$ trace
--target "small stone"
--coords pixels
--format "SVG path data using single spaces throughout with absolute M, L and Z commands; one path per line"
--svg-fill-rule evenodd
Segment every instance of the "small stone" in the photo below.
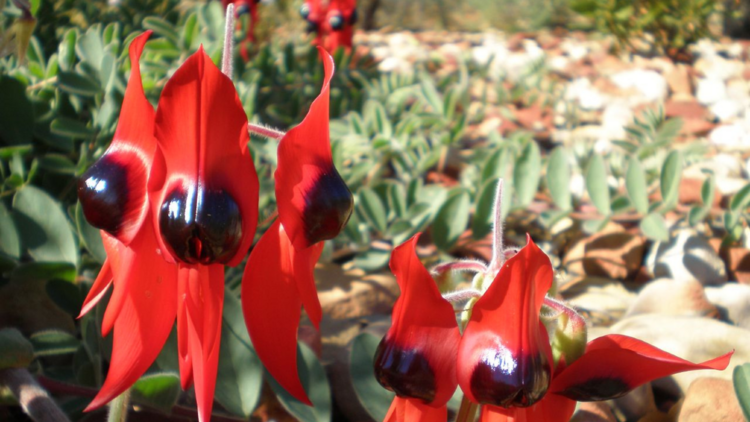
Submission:
M 713 145 L 733 149 L 745 149 L 750 148 L 750 125 L 746 124 L 743 122 L 736 122 L 731 124 L 727 124 L 719 126 L 712 130 L 709 136 L 709 140 Z
M 681 94 L 692 95 L 693 90 L 689 70 L 687 66 L 683 64 L 678 64 L 665 73 L 665 77 L 669 85 L 672 94 Z
M 720 284 L 727 280 L 724 263 L 705 237 L 692 229 L 681 229 L 672 233 L 670 240 L 666 242 L 656 242 L 652 247 L 647 256 L 646 261 L 647 268 L 654 278 L 671 278 L 677 281 L 697 281 L 703 285 Z
M 605 402 L 582 402 L 578 407 L 570 422 L 617 422 L 617 418 L 613 415 L 609 405 Z
M 709 301 L 718 307 L 725 318 L 731 323 L 735 325 L 746 329 L 750 329 L 750 286 L 742 284 L 734 283 L 730 282 L 718 287 L 705 287 L 705 293 Z
M 646 383 L 634 389 L 624 396 L 612 400 L 613 407 L 618 413 L 623 415 L 628 420 L 637 420 L 658 411 L 656 405 L 651 383 Z
M 750 285 L 750 249 L 743 247 L 735 246 L 731 246 L 720 249 L 720 255 L 725 262 L 728 270 L 728 275 L 730 279 L 740 283 Z
M 625 283 L 620 281 L 594 277 L 578 277 L 561 283 L 559 290 L 561 295 L 572 306 L 590 315 L 589 322 L 595 325 L 607 326 L 623 316 L 633 303 L 636 294 L 626 288 Z
M 723 99 L 712 104 L 709 108 L 711 112 L 719 121 L 724 122 L 731 121 L 741 116 L 745 108 L 740 100 L 733 99 Z
M 563 263 L 569 273 L 574 274 L 623 280 L 633 277 L 641 266 L 645 250 L 645 241 L 643 237 L 626 232 L 621 226 L 611 225 L 603 231 L 578 241 L 564 256 Z
M 712 421 L 743 422 L 745 419 L 731 381 L 712 377 L 702 377 L 694 381 L 688 389 L 678 417 L 677 422 L 703 422 Z
M 679 282 L 671 279 L 661 278 L 648 283 L 640 292 L 626 313 L 625 317 L 641 314 L 661 314 L 707 316 L 716 314 L 717 310 L 707 298 L 702 285 L 696 281 L 685 281 Z
M 727 93 L 726 86 L 723 80 L 712 78 L 710 79 L 706 78 L 702 78 L 698 80 L 696 92 L 696 97 L 699 103 L 706 105 L 712 104 L 727 98 Z
M 668 91 L 668 85 L 666 79 L 660 74 L 652 70 L 635 69 L 627 71 L 620 72 L 610 77 L 611 79 L 619 88 L 624 89 L 636 88 L 647 102 L 653 102 L 660 101 L 666 98 Z

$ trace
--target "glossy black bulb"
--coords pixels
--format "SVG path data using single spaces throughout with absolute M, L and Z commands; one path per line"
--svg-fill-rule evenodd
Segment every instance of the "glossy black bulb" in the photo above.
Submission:
M 515 356 L 507 349 L 500 346 L 495 349 L 487 350 L 482 358 L 475 368 L 470 381 L 473 395 L 482 404 L 489 404 L 504 407 L 529 407 L 543 398 L 549 386 L 550 376 L 550 369 L 546 358 L 543 353 Z
M 344 21 L 343 17 L 339 14 L 336 14 L 329 17 L 329 23 L 332 29 L 336 31 L 342 30 L 344 27 Z
M 304 3 L 300 8 L 300 14 L 303 19 L 308 19 L 308 18 L 310 14 L 310 7 L 308 3 Z
M 356 24 L 358 20 L 358 14 L 356 9 L 354 9 L 349 17 L 349 25 L 353 25 L 352 26 Z
M 378 346 L 374 360 L 374 367 L 376 379 L 385 388 L 396 393 L 399 397 L 420 399 L 426 403 L 432 402 L 435 398 L 437 386 L 434 372 L 423 354 L 415 350 L 406 350 L 393 343 L 388 341 L 384 338 Z
M 340 176 L 335 170 L 324 174 L 315 182 L 314 187 L 307 196 L 304 214 L 306 237 L 311 244 L 335 238 L 347 223 L 353 210 L 354 204 L 353 196 Z
M 318 32 L 318 24 L 315 22 L 307 20 L 306 32 L 309 33 L 313 33 Z
M 84 215 L 90 224 L 115 236 L 119 235 L 124 227 L 127 210 L 135 206 L 139 207 L 145 199 L 145 188 L 146 182 L 144 170 L 136 168 L 136 164 L 127 165 L 125 160 L 120 160 L 112 154 L 105 154 L 86 171 L 77 181 L 77 191 Z M 144 192 L 143 198 L 137 198 L 134 190 L 138 190 L 140 186 Z
M 246 14 L 248 14 L 250 11 L 249 5 L 245 3 L 243 3 L 237 7 L 236 10 L 236 15 L 239 16 Z
M 209 189 L 194 191 L 188 191 L 178 186 L 168 194 L 162 204 L 159 215 L 159 227 L 162 238 L 177 259 L 190 264 L 226 263 L 234 257 L 240 245 L 243 231 L 241 213 L 238 205 L 231 195 L 222 189 L 214 190 Z

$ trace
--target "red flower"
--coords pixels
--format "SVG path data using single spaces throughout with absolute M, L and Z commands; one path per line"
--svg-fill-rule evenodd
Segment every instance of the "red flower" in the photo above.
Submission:
M 564 356 L 553 370 L 552 352 L 544 325 L 538 320 L 544 297 L 552 282 L 553 274 L 549 259 L 529 238 L 527 246 L 506 262 L 488 289 L 472 308 L 472 315 L 462 338 L 458 354 L 459 363 L 458 378 L 463 392 L 471 401 L 482 404 L 481 421 L 536 421 L 567 422 L 575 409 L 575 401 L 595 401 L 616 398 L 647 382 L 679 372 L 701 369 L 724 369 L 728 365 L 732 352 L 704 363 L 694 364 L 667 353 L 637 339 L 619 335 L 603 336 L 588 343 L 585 353 L 567 367 Z
M 327 51 L 334 51 L 341 46 L 350 50 L 352 46 L 353 28 L 357 21 L 356 0 L 331 0 L 325 5 L 319 0 L 306 0 L 300 8 L 300 14 L 308 23 L 308 32 L 316 32 L 315 45 L 323 45 Z
M 101 230 L 108 257 L 83 306 L 82 314 L 90 310 L 112 283 L 115 288 L 105 313 L 103 336 L 114 327 L 114 342 L 110 368 L 103 386 L 87 409 L 99 408 L 131 386 L 151 365 L 166 341 L 177 318 L 181 377 L 183 389 L 194 383 L 201 422 L 210 420 L 217 370 L 224 286 L 224 264 L 238 265 L 253 240 L 257 218 L 258 181 L 247 145 L 247 120 L 231 80 L 220 72 L 201 48 L 179 68 L 164 87 L 156 114 L 144 95 L 140 80 L 139 59 L 150 31 L 134 39 L 130 47 L 132 69 L 115 137 L 107 152 L 83 176 L 79 184 L 79 195 L 86 218 Z
M 297 376 L 296 343 L 301 307 L 304 306 L 311 321 L 318 328 L 322 315 L 313 278 L 313 269 L 322 251 L 322 241 L 336 236 L 345 225 L 353 209 L 353 197 L 333 165 L 329 136 L 329 87 L 334 69 L 333 58 L 321 49 L 325 72 L 323 87 L 304 120 L 284 135 L 278 145 L 278 165 L 275 175 L 275 187 L 279 216 L 253 249 L 244 272 L 242 286 L 243 313 L 250 336 L 259 357 L 271 375 L 293 396 L 304 403 L 311 404 Z
M 324 25 L 325 43 L 325 48 L 329 51 L 334 51 L 340 47 L 351 49 L 352 45 L 353 32 L 357 19 L 356 0 L 331 0 L 329 4 L 327 15 Z
M 457 347 L 461 338 L 452 305 L 442 298 L 434 281 L 419 260 L 415 249 L 419 234 L 393 250 L 390 265 L 401 290 L 401 295 L 394 306 L 391 327 L 379 345 L 375 357 L 375 374 L 380 384 L 397 394 L 384 421 L 390 422 L 403 421 L 445 421 L 447 417 L 447 403 L 457 387 L 456 366 Z
M 482 405 L 481 422 L 567 422 L 574 411 L 576 401 L 595 401 L 616 398 L 647 382 L 679 372 L 702 369 L 725 369 L 732 353 L 698 364 L 691 363 L 636 339 L 620 335 L 604 336 L 589 342 L 581 357 L 562 354 L 557 364 L 553 366 L 553 353 L 545 326 L 540 320 L 542 305 L 565 306 L 544 297 L 552 284 L 553 272 L 549 259 L 529 238 L 527 246 L 500 266 L 491 284 L 471 308 L 471 315 L 459 341 L 452 308 L 438 294 L 435 285 L 414 254 L 415 238 L 394 250 L 391 266 L 403 292 L 393 311 L 393 324 L 376 353 L 375 372 L 380 384 L 398 394 L 385 421 L 442 422 L 446 420 L 444 404 L 456 388 L 455 374 L 467 400 Z M 585 323 L 580 319 L 570 323 L 581 324 L 578 329 L 585 329 Z

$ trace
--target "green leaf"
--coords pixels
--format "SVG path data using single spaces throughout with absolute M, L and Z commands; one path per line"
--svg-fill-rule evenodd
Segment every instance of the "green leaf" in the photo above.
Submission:
M 478 195 L 478 199 L 475 201 L 476 207 L 471 226 L 472 230 L 472 237 L 476 239 L 481 239 L 491 231 L 493 222 L 493 213 L 497 188 L 500 178 L 496 178 L 488 181 L 483 185 Z
M 386 210 L 379 196 L 370 187 L 361 187 L 358 193 L 359 206 L 364 216 L 370 225 L 376 230 L 382 233 L 386 231 Z
M 34 121 L 34 110 L 32 104 L 26 95 L 26 86 L 16 79 L 4 75 L 0 77 L 0 92 L 2 92 L 2 101 L 0 101 L 0 146 L 6 146 L 27 144 L 32 142 Z
M 352 384 L 355 392 L 360 402 L 367 412 L 374 420 L 379 421 L 384 420 L 395 394 L 382 387 L 375 378 L 373 369 L 374 357 L 377 347 L 380 341 L 376 336 L 368 333 L 360 333 L 352 342 L 350 357 L 350 375 Z
M 747 184 L 736 193 L 732 198 L 729 205 L 730 210 L 736 213 L 742 212 L 750 203 L 750 184 Z
M 468 193 L 462 189 L 456 193 L 449 197 L 438 212 L 433 222 L 432 227 L 433 243 L 440 249 L 444 251 L 448 250 L 456 243 L 460 236 L 466 229 L 468 221 L 470 209 L 470 199 Z
M 659 241 L 669 241 L 669 232 L 663 216 L 656 212 L 654 212 L 649 214 L 641 220 L 640 225 L 641 232 L 648 238 Z
M 81 36 L 78 39 L 75 48 L 77 54 L 81 59 L 82 61 L 86 62 L 91 66 L 98 71 L 100 67 L 104 53 L 104 48 L 100 24 L 94 24 Z
M 637 211 L 643 215 L 648 213 L 649 206 L 645 173 L 640 162 L 636 156 L 631 156 L 628 165 L 625 182 L 628 194 L 632 203 Z
M 572 208 L 572 196 L 570 190 L 570 182 L 571 170 L 563 147 L 557 147 L 552 152 L 549 159 L 546 177 L 547 181 L 547 185 L 551 196 L 556 206 L 562 210 L 568 210 Z
M 161 18 L 153 16 L 150 16 L 143 19 L 142 23 L 144 28 L 152 30 L 156 34 L 160 35 L 168 39 L 176 46 L 179 42 L 179 35 L 176 29 L 173 25 Z
M 96 130 L 93 128 L 89 127 L 85 124 L 69 118 L 63 117 L 58 117 L 51 122 L 50 129 L 52 133 L 74 139 L 84 139 L 89 138 L 95 134 Z
M 32 345 L 16 328 L 2 328 L 0 331 L 0 370 L 8 368 L 25 368 L 30 365 L 34 358 L 34 350 Z
M 77 29 L 73 28 L 66 31 L 58 47 L 59 66 L 61 71 L 70 71 L 74 66 L 76 57 L 75 50 L 75 46 L 77 41 L 78 35 Z
M 75 266 L 69 263 L 45 262 L 29 262 L 21 265 L 14 269 L 10 275 L 10 279 L 18 281 L 43 281 L 55 279 L 64 280 L 70 283 L 74 282 L 77 274 Z
M 354 260 L 354 265 L 366 271 L 374 271 L 384 267 L 388 264 L 390 257 L 390 252 L 382 249 L 371 248 L 365 252 L 357 254 Z
M 2 201 L 0 201 L 0 251 L 13 258 L 19 259 L 21 252 L 21 241 L 12 216 Z
M 586 185 L 588 192 L 593 204 L 602 215 L 607 216 L 611 214 L 609 189 L 607 181 L 607 173 L 603 159 L 599 154 L 594 154 L 589 163 L 586 174 Z
M 489 156 L 482 169 L 482 181 L 485 182 L 494 178 L 504 178 L 508 164 L 510 160 L 510 154 L 507 148 L 501 148 L 496 150 Z
M 89 224 L 86 220 L 81 206 L 80 202 L 76 204 L 75 215 L 76 228 L 84 246 L 99 263 L 103 263 L 107 256 L 103 244 L 99 230 Z
M 665 160 L 662 168 L 660 180 L 660 188 L 663 200 L 663 206 L 662 213 L 671 210 L 676 204 L 678 199 L 682 168 L 682 157 L 680 151 L 672 151 Z
M 297 351 L 298 371 L 299 377 L 313 405 L 312 407 L 306 405 L 294 398 L 288 393 L 269 375 L 268 380 L 272 389 L 276 394 L 279 401 L 288 412 L 301 422 L 331 422 L 332 408 L 330 387 L 324 369 L 311 349 L 305 345 L 300 343 Z
M 71 71 L 60 71 L 58 74 L 58 85 L 62 90 L 71 94 L 75 94 L 85 96 L 95 96 L 101 92 L 101 88 L 98 81 L 87 76 Z
M 388 196 L 388 204 L 390 208 L 395 214 L 397 217 L 402 218 L 406 215 L 407 210 L 406 201 L 406 190 L 403 184 L 399 182 L 395 182 L 393 183 L 389 183 L 387 192 Z
M 65 262 L 77 265 L 78 261 L 78 250 L 72 228 L 65 214 L 60 207 L 59 203 L 42 190 L 32 186 L 26 186 L 16 193 L 13 200 L 13 207 L 16 216 L 17 226 L 22 236 L 24 246 L 36 261 L 53 262 Z
M 34 333 L 29 337 L 36 356 L 54 356 L 75 353 L 80 345 L 80 341 L 74 336 L 66 332 L 58 330 L 45 330 Z
M 219 363 L 215 396 L 217 401 L 230 412 L 236 415 L 248 418 L 258 404 L 263 383 L 263 367 L 252 346 L 245 324 L 240 301 L 231 290 L 225 289 L 225 295 L 221 336 Z
M 744 363 L 744 364 L 736 366 L 733 372 L 733 381 L 734 389 L 746 420 L 750 420 L 750 363 Z
M 702 185 L 701 192 L 702 203 L 699 207 L 698 205 L 692 207 L 689 213 L 688 218 L 689 223 L 692 227 L 704 219 L 709 212 L 712 206 L 715 193 L 715 184 L 714 179 L 712 176 L 705 179 Z
M 527 207 L 532 201 L 537 191 L 539 185 L 541 170 L 541 156 L 539 148 L 535 141 L 531 141 L 526 144 L 523 150 L 515 165 L 513 175 L 513 179 L 516 196 L 518 201 L 517 205 L 521 207 Z
M 131 388 L 132 398 L 134 402 L 146 404 L 167 413 L 169 413 L 178 400 L 181 390 L 179 376 L 174 373 L 168 372 L 166 373 L 155 373 L 142 376 Z

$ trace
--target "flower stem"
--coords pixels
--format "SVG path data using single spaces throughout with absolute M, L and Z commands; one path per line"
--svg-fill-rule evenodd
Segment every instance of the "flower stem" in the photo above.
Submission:
M 109 407 L 109 412 L 107 422 L 126 422 L 130 401 L 130 390 L 128 389 L 110 402 Z
M 46 391 L 42 388 L 25 368 L 7 368 L 0 371 L 0 385 L 8 388 L 18 401 L 25 413 L 35 422 L 69 422 L 68 418 Z
M 259 135 L 268 138 L 279 140 L 281 140 L 286 133 L 260 125 L 256 125 L 248 122 L 248 133 Z
M 234 45 L 233 34 L 235 22 L 234 17 L 235 17 L 234 10 L 234 4 L 228 3 L 226 11 L 225 29 L 224 34 L 225 38 L 224 41 L 222 57 L 222 73 L 226 75 L 231 81 L 233 70 L 232 66 L 233 56 L 233 49 Z
M 479 407 L 477 404 L 473 403 L 465 396 L 462 399 L 457 418 L 456 417 L 456 422 L 474 422 L 476 417 L 476 413 Z
M 494 275 L 499 271 L 505 261 L 505 256 L 503 246 L 503 232 L 502 209 L 503 185 L 503 180 L 500 179 L 497 186 L 494 208 L 493 231 L 493 255 L 490 264 L 488 265 L 489 273 Z

